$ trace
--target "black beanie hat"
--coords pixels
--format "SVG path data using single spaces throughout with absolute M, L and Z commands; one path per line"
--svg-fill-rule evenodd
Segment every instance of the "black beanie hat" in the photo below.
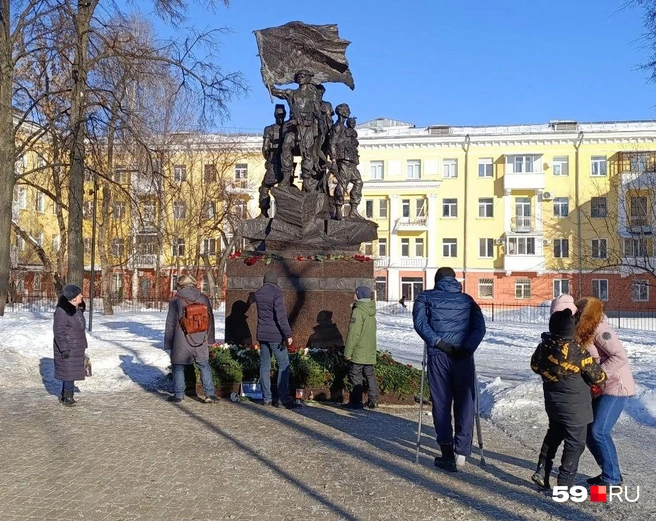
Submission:
M 565 310 L 555 312 L 551 315 L 549 323 L 549 330 L 551 334 L 566 338 L 573 338 L 576 326 L 574 317 L 570 308 L 563 309 Z

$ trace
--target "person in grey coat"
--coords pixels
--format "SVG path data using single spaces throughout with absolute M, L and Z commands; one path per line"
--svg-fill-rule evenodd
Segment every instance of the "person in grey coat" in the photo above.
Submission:
M 184 400 L 185 384 L 184 370 L 185 366 L 194 363 L 198 366 L 205 395 L 204 403 L 214 403 L 220 401 L 216 395 L 209 360 L 209 353 L 208 344 L 215 342 L 215 335 L 214 316 L 210 300 L 196 286 L 197 282 L 193 277 L 187 274 L 182 274 L 178 279 L 177 286 L 178 290 L 176 295 L 169 303 L 165 329 L 164 348 L 170 352 L 173 376 L 174 395 L 168 400 L 178 404 Z M 186 335 L 179 324 L 186 303 L 184 299 L 190 302 L 204 303 L 207 307 L 209 315 L 209 331 Z
M 85 379 L 85 352 L 88 346 L 85 331 L 86 324 L 84 315 L 85 307 L 81 288 L 74 284 L 68 284 L 63 289 L 63 293 L 60 297 L 54 315 L 53 329 L 54 335 L 53 349 L 54 353 L 54 377 L 62 382 L 62 389 L 59 401 L 64 405 L 70 407 L 75 406 L 77 402 L 74 398 L 75 381 Z

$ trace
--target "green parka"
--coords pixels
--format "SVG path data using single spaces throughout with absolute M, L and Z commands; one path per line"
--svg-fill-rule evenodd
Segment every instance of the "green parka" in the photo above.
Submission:
M 347 337 L 345 346 L 344 357 L 351 357 L 351 362 L 358 364 L 369 365 L 374 365 L 376 362 L 376 309 L 375 302 L 370 299 L 360 299 L 354 303 Z

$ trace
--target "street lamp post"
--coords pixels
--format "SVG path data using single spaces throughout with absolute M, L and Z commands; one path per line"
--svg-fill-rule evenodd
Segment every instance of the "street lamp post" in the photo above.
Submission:
M 98 189 L 97 174 L 94 172 L 93 179 L 93 197 L 92 220 L 91 252 L 90 290 L 89 301 L 89 310 L 88 331 L 92 332 L 93 314 L 93 305 L 95 293 L 95 248 L 97 207 L 97 193 Z

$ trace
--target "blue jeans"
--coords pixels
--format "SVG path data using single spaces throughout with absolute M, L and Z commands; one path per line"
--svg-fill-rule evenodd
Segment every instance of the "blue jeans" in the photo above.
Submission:
M 201 380 L 206 397 L 210 397 L 215 396 L 215 390 L 212 375 L 208 359 L 204 361 L 196 361 L 196 364 L 200 370 Z M 184 364 L 172 364 L 174 394 L 176 398 L 184 398 L 185 389 Z
M 73 398 L 74 394 L 75 384 L 74 386 L 74 381 L 63 381 L 62 384 L 61 398 Z
M 613 428 L 626 404 L 628 397 L 620 396 L 603 395 L 593 401 L 594 421 L 588 427 L 587 445 L 589 449 L 602 471 L 601 479 L 608 485 L 618 485 L 622 479 L 619 464 L 617 453 L 611 434 Z
M 285 345 L 274 342 L 261 342 L 260 347 L 260 352 L 261 356 L 260 363 L 260 381 L 262 389 L 264 402 L 272 401 L 272 397 L 270 377 L 271 363 L 271 354 L 273 353 L 277 362 L 278 367 L 277 390 L 278 400 L 282 402 L 286 402 L 290 400 L 289 389 L 289 356 L 288 351 Z

